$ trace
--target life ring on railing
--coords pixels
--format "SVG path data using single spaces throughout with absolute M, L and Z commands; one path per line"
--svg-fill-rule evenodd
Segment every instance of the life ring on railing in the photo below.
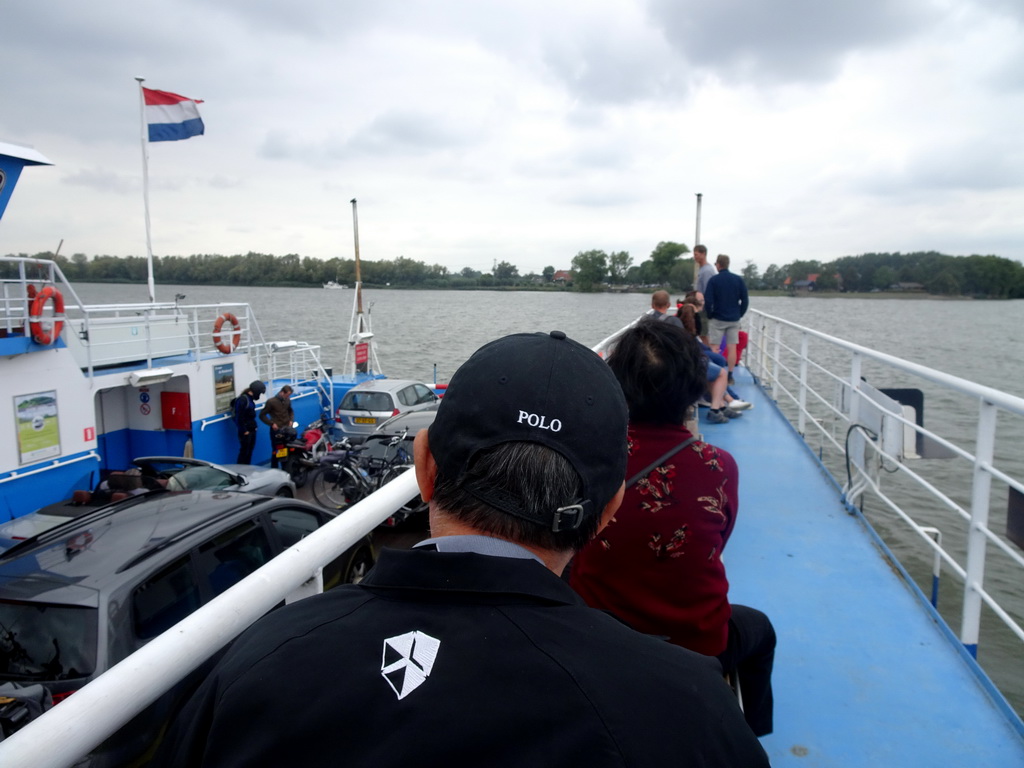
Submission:
M 38 345 L 47 346 L 55 342 L 60 335 L 63 327 L 64 300 L 61 292 L 51 285 L 47 285 L 38 292 L 33 300 L 30 308 L 29 329 L 32 338 Z M 49 332 L 43 329 L 42 315 L 46 302 L 53 299 L 53 325 Z
M 241 326 L 236 316 L 230 313 L 223 313 L 217 317 L 213 329 L 213 343 L 218 350 L 224 354 L 229 354 L 234 349 L 238 348 L 241 338 Z M 221 339 L 221 330 L 226 322 L 231 324 L 233 331 L 230 345 Z

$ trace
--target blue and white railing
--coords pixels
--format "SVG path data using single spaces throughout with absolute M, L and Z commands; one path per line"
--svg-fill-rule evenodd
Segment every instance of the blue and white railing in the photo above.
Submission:
M 250 305 L 245 303 L 183 304 L 177 301 L 85 305 L 56 263 L 51 260 L 0 256 L 0 326 L 9 336 L 26 332 L 32 317 L 31 288 L 37 292 L 47 285 L 59 292 L 64 304 L 62 313 L 55 313 L 52 304 L 45 304 L 43 319 L 47 324 L 55 320 L 63 321 L 62 340 L 71 350 L 79 366 L 87 377 L 99 376 L 107 367 L 142 362 L 151 368 L 163 359 L 185 357 L 194 360 L 235 351 L 249 354 L 262 380 L 282 384 L 314 383 L 326 402 L 333 402 L 332 380 L 320 362 L 320 347 L 294 341 L 266 342 Z
M 1019 441 L 1024 434 L 1024 399 L 824 334 L 755 310 L 748 320 L 750 339 L 743 361 L 840 483 L 847 506 L 859 509 L 878 503 L 925 547 L 921 561 L 931 561 L 932 602 L 938 604 L 939 575 L 944 569 L 961 582 L 959 638 L 969 652 L 976 657 L 984 605 L 1019 642 L 1024 643 L 1024 602 L 1019 589 L 1024 573 L 1024 557 L 1019 546 L 998 531 L 1016 514 L 1013 499 L 1024 494 Z M 913 387 L 920 390 L 926 400 L 962 417 L 927 428 L 916 410 L 897 401 L 901 394 L 885 387 L 903 390 Z M 1014 590 L 986 585 L 986 561 L 995 556 Z

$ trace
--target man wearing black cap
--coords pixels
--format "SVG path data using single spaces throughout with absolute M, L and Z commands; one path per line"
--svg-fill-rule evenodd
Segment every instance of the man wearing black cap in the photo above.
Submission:
M 600 357 L 559 332 L 508 336 L 481 347 L 453 376 L 432 426 L 415 438 L 415 469 L 422 497 L 429 502 L 432 538 L 411 551 L 386 550 L 361 584 L 343 587 L 272 612 L 237 640 L 178 719 L 177 731 L 168 737 L 170 764 L 197 766 L 289 765 L 446 766 L 768 766 L 764 752 L 746 724 L 716 661 L 633 631 L 606 614 L 589 609 L 558 576 L 574 553 L 610 519 L 621 501 L 626 460 L 626 405 L 616 380 Z
M 266 386 L 261 380 L 254 380 L 233 402 L 233 415 L 236 426 L 240 446 L 237 460 L 238 464 L 251 464 L 257 435 L 257 425 L 255 411 L 255 402 L 266 392 Z

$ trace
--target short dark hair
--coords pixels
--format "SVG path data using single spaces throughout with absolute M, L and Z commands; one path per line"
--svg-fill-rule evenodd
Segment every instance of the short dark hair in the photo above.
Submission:
M 295 390 L 289 385 L 285 385 L 280 388 L 279 393 L 286 394 L 290 394 Z
M 503 495 L 514 497 L 522 508 L 536 517 L 551 517 L 557 509 L 578 503 L 582 495 L 582 483 L 571 463 L 558 452 L 538 443 L 518 441 L 499 444 L 475 454 L 463 478 L 445 477 L 439 466 L 435 482 L 433 503 L 448 515 L 465 523 L 480 532 L 516 542 L 556 551 L 579 551 L 596 533 L 601 510 L 584 517 L 579 528 L 552 532 L 550 523 L 545 525 L 509 514 L 486 503 L 466 489 L 468 484 L 484 485 Z
M 707 361 L 697 340 L 682 328 L 644 318 L 620 337 L 608 361 L 609 366 L 622 388 L 629 410 L 630 421 L 682 425 L 688 409 L 707 389 Z
M 706 246 L 699 244 L 693 248 L 694 253 L 699 252 L 706 254 L 707 252 Z

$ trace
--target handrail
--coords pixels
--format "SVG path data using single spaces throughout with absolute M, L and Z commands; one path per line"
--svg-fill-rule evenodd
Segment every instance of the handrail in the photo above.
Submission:
M 970 396 L 985 400 L 1003 409 L 1024 416 L 1024 399 L 1011 394 L 884 353 L 844 340 L 757 310 L 750 310 L 751 315 L 806 334 L 838 347 L 885 364 L 894 368 Z
M 782 409 L 802 434 L 809 421 L 829 451 L 822 459 L 833 474 L 843 465 L 851 478 L 844 488 L 844 501 L 857 511 L 863 509 L 865 496 L 869 492 L 905 523 L 962 585 L 959 638 L 970 653 L 976 657 L 982 606 L 986 604 L 1011 633 L 1024 642 L 1021 616 L 1014 617 L 984 585 L 989 544 L 1010 568 L 1024 569 L 1024 557 L 989 525 L 994 481 L 1020 492 L 1024 483 L 999 468 L 995 449 L 999 412 L 1011 418 L 1024 416 L 1024 399 L 977 383 L 847 341 L 756 310 L 751 310 L 750 341 L 745 360 L 761 386 L 795 410 L 795 414 Z M 870 383 L 861 378 L 866 360 L 902 375 L 914 377 L 955 395 L 978 402 L 979 414 L 973 440 L 973 450 L 966 449 L 869 397 Z M 845 433 L 865 420 L 918 437 L 946 450 L 950 457 L 932 480 L 926 476 L 929 467 L 913 469 L 903 455 L 891 453 L 884 436 L 861 436 L 849 449 L 833 435 L 838 427 Z M 905 481 L 937 501 L 939 508 L 951 511 L 961 527 L 933 536 L 934 527 L 923 525 L 907 512 L 904 491 L 898 484 Z M 961 475 L 966 494 L 938 487 Z M 846 375 L 837 375 L 837 352 L 850 356 Z M 959 559 L 950 547 L 956 543 L 954 533 L 965 541 L 966 556 Z M 840 388 L 839 405 L 830 400 L 824 387 Z M 816 341 L 818 358 L 829 357 L 830 363 L 821 363 L 809 352 L 810 340 Z M 801 343 L 785 343 L 796 335 Z M 883 490 L 883 481 L 893 488 Z
M 23 470 L 15 470 L 11 472 L 5 477 L 0 478 L 0 484 L 32 475 L 38 474 L 71 464 L 86 460 L 93 459 L 98 461 L 101 457 L 94 451 L 91 450 L 86 453 L 69 459 L 56 459 L 44 466 L 37 466 L 31 469 Z

